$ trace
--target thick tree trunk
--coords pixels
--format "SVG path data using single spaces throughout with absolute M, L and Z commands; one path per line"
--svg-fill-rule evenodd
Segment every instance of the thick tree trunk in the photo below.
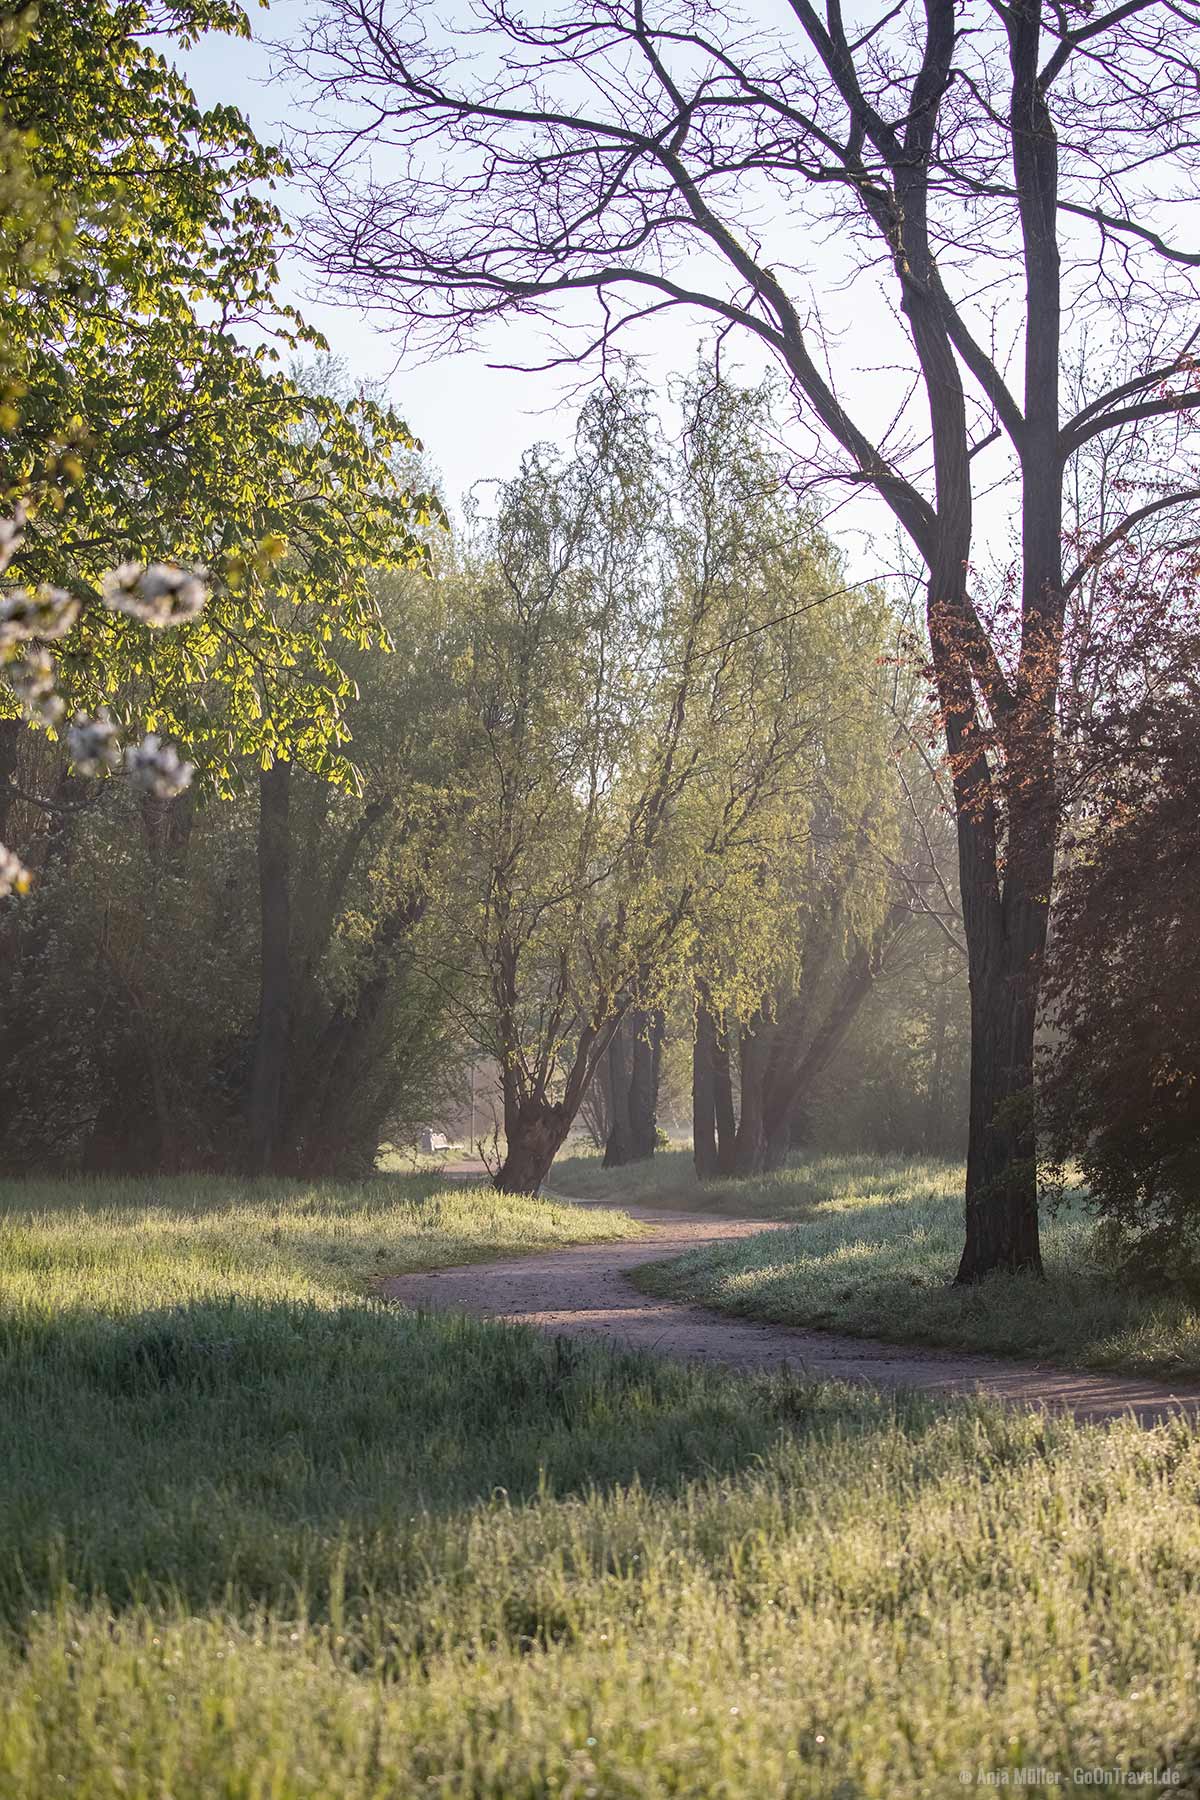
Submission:
M 990 784 L 973 777 L 972 764 L 982 757 L 976 727 L 963 733 L 950 713 L 948 727 L 951 755 L 959 761 L 955 773 L 960 882 L 970 984 L 971 1061 L 964 1248 L 956 1280 L 970 1284 L 997 1270 L 1041 1272 L 1032 1105 L 1035 1022 L 1053 862 L 1053 826 L 1048 818 L 1049 840 L 1039 846 L 1040 875 L 1034 877 L 1023 850 L 1030 842 L 1030 819 L 1020 817 L 1010 795 L 1008 863 L 1001 892 Z
M 648 1013 L 640 1012 L 635 1016 L 636 1030 L 634 1038 L 629 1095 L 630 1124 L 634 1159 L 643 1160 L 654 1155 L 658 1135 L 657 1111 L 665 1021 L 661 1010 Z
M 960 755 L 968 773 L 956 772 L 960 878 L 970 986 L 971 1062 L 964 1249 L 956 1280 L 970 1284 L 997 1270 L 1041 1273 L 1033 1099 L 1035 1028 L 1054 862 L 1055 816 L 1052 737 L 1044 729 L 1040 746 L 1026 724 L 1025 742 L 1011 745 L 1006 869 L 1001 890 L 992 815 L 969 785 L 969 762 L 975 751 L 970 737 Z
M 637 1011 L 631 1013 L 610 1044 L 607 1060 L 611 1122 L 605 1148 L 604 1167 L 617 1167 L 653 1156 L 657 1139 L 657 1103 L 665 1022 L 661 1012 Z
M 740 1050 L 741 1094 L 740 1116 L 733 1144 L 732 1173 L 743 1178 L 760 1173 L 763 1169 L 767 1143 L 764 1113 L 766 1077 L 775 1026 L 760 1012 L 741 1033 Z
M 692 1118 L 694 1161 L 697 1174 L 701 1180 L 714 1177 L 718 1171 L 715 1074 L 716 1030 L 713 1015 L 701 1004 L 697 1009 L 693 1058 L 692 1099 Z
M 505 1099 L 506 1152 L 504 1160 L 494 1179 L 494 1186 L 499 1192 L 537 1195 L 540 1190 L 569 1131 L 571 1120 L 562 1106 L 555 1103 L 523 1103 L 511 1107 Z
M 629 1038 L 630 1026 L 628 1020 L 614 1033 L 607 1053 L 608 1087 L 610 1103 L 610 1127 L 606 1141 L 603 1162 L 605 1168 L 624 1166 L 635 1158 L 631 1112 L 631 1075 L 635 1050 L 632 1054 Z
M 579 1034 L 572 1066 L 562 1071 L 561 1099 L 549 1100 L 547 1092 L 552 1060 L 547 1050 L 532 1070 L 521 1055 L 511 1002 L 516 991 L 513 959 L 509 952 L 502 960 L 503 1001 L 499 1022 L 501 1027 L 500 1076 L 504 1107 L 505 1157 L 493 1179 L 498 1191 L 537 1194 L 549 1173 L 555 1157 L 566 1140 L 590 1084 L 623 1020 L 621 1010 L 610 1011 L 603 1019 L 586 1021 Z
M 930 578 L 929 625 L 954 783 L 960 883 L 971 995 L 971 1064 L 964 1249 L 956 1280 L 972 1283 L 997 1270 L 1040 1272 L 1036 1162 L 1032 1115 L 1035 1021 L 1054 864 L 1055 818 L 1053 743 L 1057 647 L 1026 617 L 1021 674 L 1015 692 L 994 699 L 1003 726 L 1007 820 L 1003 856 L 995 776 L 989 764 L 985 733 L 961 640 L 962 566 L 948 564 Z M 1057 531 L 1040 530 L 1043 579 L 1036 578 L 1029 539 L 1030 473 L 1027 466 L 1024 526 L 1026 535 L 1025 604 L 1040 585 L 1053 600 Z M 1054 482 L 1049 468 L 1041 476 L 1053 509 Z
M 959 807 L 960 864 L 969 955 L 972 1022 L 971 1102 L 965 1213 L 966 1240 L 957 1279 L 966 1284 L 998 1270 L 1041 1272 L 1033 1095 L 1035 1026 L 1056 852 L 1055 730 L 1063 613 L 1062 530 L 1063 462 L 1060 443 L 1060 272 L 1057 236 L 1058 146 L 1040 70 L 1041 7 L 1024 4 L 1013 9 L 1010 44 L 1013 79 L 1011 110 L 1012 155 L 1024 250 L 1027 317 L 1024 348 L 1025 419 L 1021 445 L 1021 650 L 1003 729 L 1008 816 L 1002 863 L 994 836 L 987 864 L 979 866 L 980 839 Z M 966 870 L 963 850 L 975 851 L 976 870 Z
M 265 1173 L 271 1168 L 279 1146 L 282 1101 L 287 1063 L 291 1007 L 290 902 L 290 762 L 277 761 L 259 776 L 259 824 L 258 853 L 261 929 L 260 1000 L 247 1118 L 248 1134 L 247 1161 L 250 1173 Z
M 957 1277 L 959 1283 L 971 1283 L 996 1270 L 1041 1272 L 1032 1098 L 1035 1009 L 1027 980 L 1006 962 L 971 981 L 971 1041 L 970 1118 L 965 1211 L 966 1242 Z

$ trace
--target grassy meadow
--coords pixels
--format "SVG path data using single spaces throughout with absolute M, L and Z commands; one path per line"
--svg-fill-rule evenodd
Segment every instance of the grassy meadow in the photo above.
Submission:
M 1080 1429 L 1061 1421 L 668 1364 L 459 1318 L 414 1315 L 370 1297 L 374 1274 L 629 1229 L 617 1216 L 456 1190 L 416 1177 L 343 1188 L 209 1183 L 41 1184 L 0 1189 L 0 1795 L 5 1800 L 231 1800 L 602 1797 L 941 1796 L 1019 1766 L 1177 1771 L 1183 1786 L 1200 1780 L 1200 1435 L 1185 1425 Z
M 787 1220 L 790 1228 L 703 1249 L 637 1271 L 636 1280 L 647 1291 L 766 1321 L 1140 1373 L 1200 1375 L 1200 1309 L 1188 1294 L 1149 1294 L 1115 1277 L 1096 1249 L 1094 1218 L 1078 1200 L 1042 1217 L 1045 1280 L 996 1275 L 977 1287 L 958 1289 L 952 1284 L 962 1242 L 962 1167 L 953 1163 L 841 1154 L 797 1157 L 787 1168 L 755 1180 L 698 1182 L 687 1150 L 663 1153 L 635 1170 L 603 1171 L 598 1158 L 577 1155 L 556 1165 L 552 1185 L 563 1194 Z

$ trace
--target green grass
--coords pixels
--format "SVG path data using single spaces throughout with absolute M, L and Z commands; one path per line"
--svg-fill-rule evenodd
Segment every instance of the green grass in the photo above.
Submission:
M 573 1146 L 556 1160 L 548 1183 L 553 1190 L 577 1199 L 602 1199 L 619 1192 L 621 1199 L 613 1204 L 633 1203 L 715 1213 L 740 1213 L 751 1217 L 760 1208 L 765 1218 L 777 1216 L 771 1208 L 771 1193 L 776 1178 L 770 1176 L 751 1181 L 716 1180 L 702 1183 L 697 1179 L 690 1147 L 656 1152 L 652 1158 L 617 1169 L 604 1169 L 601 1152 L 586 1146 Z
M 671 1153 L 640 1167 L 632 1182 L 627 1171 L 602 1171 L 596 1159 L 576 1158 L 555 1168 L 556 1189 L 609 1200 L 702 1208 L 792 1222 L 785 1230 L 702 1248 L 676 1260 L 640 1268 L 635 1280 L 648 1291 L 756 1319 L 1088 1367 L 1179 1375 L 1200 1375 L 1200 1309 L 1184 1294 L 1154 1295 L 1116 1277 L 1094 1250 L 1094 1218 L 1079 1202 L 1047 1215 L 1041 1222 L 1045 1280 L 1000 1275 L 971 1288 L 955 1288 L 953 1279 L 962 1245 L 962 1167 L 957 1164 L 856 1155 L 798 1157 L 789 1168 L 756 1180 L 696 1183 L 687 1153 Z
M 615 1210 L 571 1208 L 545 1200 L 498 1195 L 489 1186 L 451 1183 L 431 1174 L 382 1174 L 372 1181 L 340 1184 L 267 1180 L 250 1183 L 198 1177 L 92 1182 L 0 1182 L 0 1217 L 5 1220 L 2 1273 L 10 1302 L 58 1307 L 100 1303 L 112 1283 L 126 1308 L 196 1301 L 230 1289 L 265 1299 L 306 1298 L 314 1285 L 338 1294 L 386 1276 L 637 1234 L 645 1229 Z
M 403 1800 L 426 1795 L 495 1800 L 834 1797 L 844 1800 L 961 1793 L 961 1770 L 1178 1768 L 1185 1793 L 1200 1780 L 1200 1436 L 1187 1425 L 1093 1429 L 968 1404 L 951 1408 L 785 1379 L 749 1378 L 571 1345 L 474 1320 L 408 1314 L 369 1297 L 372 1273 L 621 1228 L 611 1217 L 391 1180 L 350 1189 L 177 1183 L 3 1190 L 0 1255 L 0 1793 L 5 1800 Z

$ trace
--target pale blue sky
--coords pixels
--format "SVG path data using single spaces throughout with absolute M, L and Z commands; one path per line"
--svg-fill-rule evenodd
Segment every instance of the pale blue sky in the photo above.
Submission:
M 497 326 L 489 345 L 425 362 L 410 354 L 398 363 L 398 349 L 378 323 L 353 308 L 332 304 L 313 288 L 312 276 L 294 256 L 286 266 L 287 294 L 323 332 L 354 378 L 387 379 L 392 400 L 421 440 L 452 506 L 476 483 L 512 475 L 523 450 L 538 439 L 569 440 L 580 395 L 580 375 L 514 373 L 488 363 L 533 363 L 548 353 L 544 328 L 535 321 L 517 320 Z M 315 11 L 309 0 L 273 0 L 269 10 L 252 10 L 256 42 L 210 36 L 179 58 L 202 103 L 233 102 L 249 116 L 261 138 L 276 142 L 305 121 L 305 99 L 273 70 L 267 38 L 288 40 Z M 895 353 L 896 322 L 871 278 L 854 278 L 852 305 L 844 281 L 849 269 L 839 244 L 803 244 L 833 302 L 825 324 L 837 341 L 839 391 L 869 430 L 887 428 L 906 384 Z M 889 513 L 872 495 L 842 488 L 825 490 L 825 503 L 837 508 L 829 526 L 848 556 L 852 578 L 876 577 L 895 567 L 896 532 Z M 671 371 L 688 368 L 709 339 L 704 320 L 678 312 L 641 328 L 635 346 L 648 377 L 664 390 Z M 762 370 L 749 337 L 726 342 L 725 366 L 753 380 Z M 278 195 L 283 211 L 298 215 L 304 199 L 297 191 Z
M 536 326 L 521 322 L 500 329 L 489 353 L 482 349 L 424 362 L 409 354 L 397 367 L 398 349 L 374 323 L 352 308 L 324 303 L 297 259 L 289 260 L 286 276 L 288 295 L 326 335 L 354 378 L 387 378 L 393 401 L 419 436 L 454 503 L 474 482 L 513 474 L 522 451 L 538 439 L 566 440 L 570 434 L 577 402 L 570 397 L 571 383 L 561 375 L 524 375 L 489 367 L 489 358 L 511 362 L 536 361 L 545 348 Z M 263 39 L 288 37 L 311 8 L 302 0 L 273 0 L 269 11 L 251 10 L 256 42 L 211 36 L 178 57 L 202 104 L 233 103 L 247 114 L 262 139 L 279 142 L 302 118 L 298 98 L 280 78 L 271 78 L 271 55 Z M 660 333 L 660 344 L 644 346 L 659 374 L 690 364 L 704 334 L 699 320 L 683 331 L 678 320 Z M 297 194 L 277 195 L 286 212 L 303 204 Z

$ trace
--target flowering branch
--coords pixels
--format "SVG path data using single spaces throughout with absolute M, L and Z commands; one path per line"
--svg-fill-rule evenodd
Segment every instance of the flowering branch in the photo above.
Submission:
M 81 602 L 66 590 L 44 584 L 33 590 L 17 586 L 0 595 L 0 667 L 27 720 L 52 728 L 61 724 L 66 705 L 57 691 L 57 667 L 45 644 L 65 638 L 79 621 Z M 189 786 L 195 769 L 155 733 L 123 749 L 108 710 L 102 707 L 94 720 L 79 712 L 67 732 L 67 748 L 77 774 L 93 778 L 122 771 L 143 792 L 161 799 L 176 797 Z M 170 628 L 197 618 L 208 600 L 203 571 L 190 571 L 162 563 L 142 564 L 127 561 L 102 577 L 101 598 L 108 611 L 124 613 L 153 629 Z M 32 875 L 15 854 L 0 843 L 0 898 L 28 891 Z M 13 518 L 0 521 L 0 575 L 5 571 L 23 542 L 25 514 L 19 507 Z

